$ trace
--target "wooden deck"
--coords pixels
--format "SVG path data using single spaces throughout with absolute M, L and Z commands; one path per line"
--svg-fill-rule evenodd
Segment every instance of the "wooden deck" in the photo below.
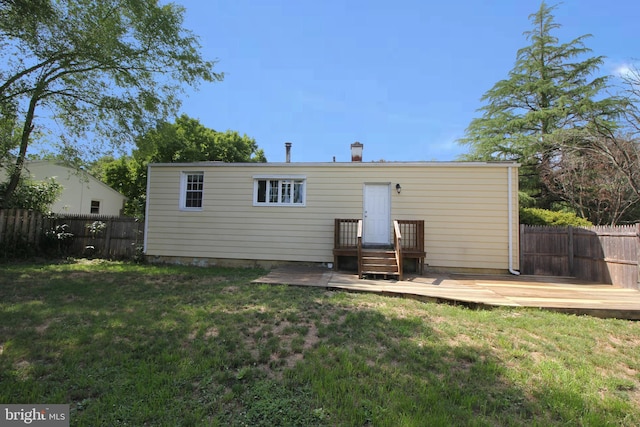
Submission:
M 402 281 L 358 279 L 358 275 L 314 267 L 282 267 L 272 270 L 269 274 L 254 281 L 255 283 L 282 284 L 319 287 L 357 292 L 371 292 L 386 295 L 409 297 L 425 301 L 440 302 L 465 305 L 474 308 L 488 308 L 500 306 L 517 307 L 531 307 L 572 314 L 609 318 L 640 320 L 640 291 L 611 285 L 588 283 L 569 278 L 531 276 L 435 275 L 411 276 Z

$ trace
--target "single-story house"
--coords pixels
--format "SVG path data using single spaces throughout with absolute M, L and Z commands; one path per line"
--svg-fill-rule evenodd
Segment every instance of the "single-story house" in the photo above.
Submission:
M 359 270 L 361 265 L 358 247 L 393 251 L 399 234 L 413 246 L 421 239 L 422 247 L 406 248 L 401 265 L 405 256 L 415 258 L 414 268 L 420 268 L 425 253 L 428 270 L 517 273 L 519 258 L 518 229 L 518 164 L 511 162 L 362 162 L 358 154 L 352 154 L 352 162 L 274 163 L 231 163 L 213 162 L 150 164 L 148 168 L 147 197 L 144 251 L 151 262 L 175 262 L 202 265 L 257 265 L 268 266 L 288 262 L 316 263 L 336 268 L 351 256 L 357 256 Z
M 53 178 L 63 187 L 61 195 L 50 207 L 51 212 L 58 214 L 88 214 L 114 216 L 121 215 L 126 197 L 120 193 L 83 170 L 79 170 L 51 161 L 43 160 L 41 161 L 30 161 L 25 164 L 23 173 L 36 181 Z

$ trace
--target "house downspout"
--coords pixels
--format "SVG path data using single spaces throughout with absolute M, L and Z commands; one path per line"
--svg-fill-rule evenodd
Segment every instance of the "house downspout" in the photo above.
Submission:
M 147 179 L 146 186 L 145 209 L 145 221 L 144 225 L 143 248 L 143 254 L 146 255 L 147 251 L 147 244 L 149 217 L 149 194 L 150 186 L 151 170 L 150 165 L 147 165 Z
M 514 270 L 513 265 L 513 201 L 512 167 L 510 165 L 508 168 L 508 269 L 509 273 L 517 276 L 521 273 L 518 271 Z

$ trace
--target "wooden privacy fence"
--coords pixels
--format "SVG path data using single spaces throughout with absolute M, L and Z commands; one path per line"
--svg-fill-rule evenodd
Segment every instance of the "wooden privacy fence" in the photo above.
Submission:
M 589 281 L 612 284 L 628 288 L 640 289 L 638 281 L 640 246 L 640 224 L 621 226 L 567 227 L 532 226 L 521 225 L 520 234 L 520 270 L 523 274 L 557 276 L 570 276 Z
M 0 256 L 9 257 L 59 252 L 64 255 L 82 257 L 86 256 L 115 259 L 136 257 L 143 242 L 144 222 L 130 217 L 120 217 L 93 215 L 44 215 L 40 213 L 22 209 L 0 209 Z

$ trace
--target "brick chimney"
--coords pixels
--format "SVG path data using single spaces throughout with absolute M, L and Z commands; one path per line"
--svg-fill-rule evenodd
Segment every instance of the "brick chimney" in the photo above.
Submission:
M 362 158 L 363 146 L 361 143 L 356 141 L 355 143 L 351 144 L 351 161 L 354 162 L 362 162 Z
M 286 156 L 286 163 L 290 163 L 291 161 L 291 149 L 292 143 L 290 142 L 285 142 Z

